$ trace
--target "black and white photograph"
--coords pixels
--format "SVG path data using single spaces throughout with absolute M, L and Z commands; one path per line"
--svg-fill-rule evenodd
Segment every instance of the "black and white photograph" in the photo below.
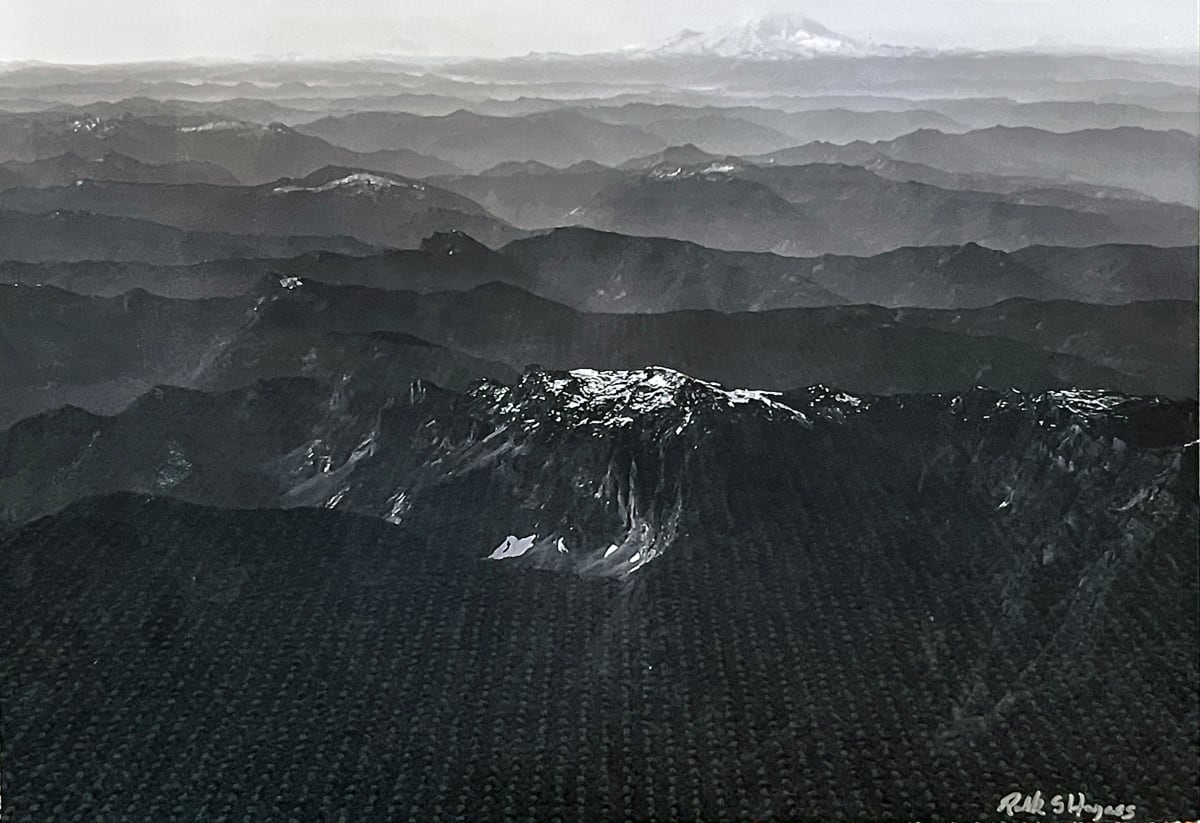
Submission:
M 1200 28 L 1195 0 L 862 0 L 603 0 L 95 0 L 0 0 L 0 821 L 146 821 L 500 823 L 1162 823 L 1200 820 L 1200 506 L 1197 415 L 1200 270 Z

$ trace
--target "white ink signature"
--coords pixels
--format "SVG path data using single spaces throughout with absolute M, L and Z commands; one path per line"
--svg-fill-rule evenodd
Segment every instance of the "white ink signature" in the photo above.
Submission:
M 1009 793 L 1002 798 L 996 810 L 1011 817 L 1017 814 L 1029 814 L 1044 816 L 1049 812 L 1056 815 L 1069 814 L 1078 819 L 1089 817 L 1098 823 L 1106 817 L 1124 821 L 1133 820 L 1137 807 L 1133 804 L 1106 805 L 1097 802 L 1089 803 L 1084 793 L 1070 793 L 1065 796 L 1057 794 L 1047 800 L 1040 790 L 1030 794 L 1015 792 Z

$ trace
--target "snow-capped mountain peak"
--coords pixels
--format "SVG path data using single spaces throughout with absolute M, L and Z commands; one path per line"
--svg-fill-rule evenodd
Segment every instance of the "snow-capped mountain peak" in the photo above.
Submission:
M 665 55 L 771 59 L 802 58 L 830 55 L 855 56 L 874 53 L 874 49 L 858 41 L 829 29 L 818 22 L 807 17 L 784 13 L 773 13 L 761 17 L 744 19 L 737 23 L 706 32 L 684 30 L 663 46 L 655 50 L 655 54 Z
M 650 419 L 677 428 L 679 434 L 693 418 L 693 412 L 750 412 L 791 419 L 809 425 L 805 413 L 786 405 L 779 393 L 744 389 L 729 389 L 659 365 L 633 370 L 611 370 L 577 369 L 569 371 L 529 370 L 515 388 L 498 388 L 491 398 L 499 415 L 523 419 L 557 420 L 576 426 L 589 426 L 609 429 L 633 426 L 638 420 Z

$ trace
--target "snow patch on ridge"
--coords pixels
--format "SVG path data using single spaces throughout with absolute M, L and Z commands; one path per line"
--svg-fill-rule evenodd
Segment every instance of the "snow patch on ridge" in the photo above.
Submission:
M 510 535 L 485 559 L 498 560 L 508 559 L 522 556 L 532 548 L 537 538 L 536 534 L 522 538 L 518 538 L 514 535 Z
M 1052 400 L 1073 413 L 1085 416 L 1104 413 L 1109 411 L 1128 400 L 1126 396 L 1101 390 L 1060 390 L 1045 393 L 1045 397 Z
M 176 130 L 181 133 L 196 133 L 216 131 L 228 131 L 241 130 L 247 128 L 248 124 L 241 121 L 225 119 L 213 121 L 195 126 L 181 126 Z
M 599 370 L 583 368 L 562 372 L 529 372 L 515 391 L 501 391 L 498 411 L 502 414 L 524 413 L 533 402 L 543 401 L 549 403 L 550 413 L 560 420 L 567 416 L 573 424 L 617 428 L 630 427 L 640 417 L 669 412 L 682 412 L 684 420 L 671 420 L 679 434 L 691 420 L 693 411 L 698 408 L 769 412 L 808 423 L 807 415 L 783 402 L 781 393 L 748 389 L 727 389 L 716 383 L 697 379 L 666 367 L 652 366 L 635 370 Z
M 307 186 L 287 185 L 275 187 L 272 193 L 281 194 L 299 192 L 326 192 L 338 190 L 347 191 L 353 194 L 371 194 L 390 189 L 409 189 L 424 192 L 424 185 L 402 181 L 367 172 L 357 172 L 316 186 Z

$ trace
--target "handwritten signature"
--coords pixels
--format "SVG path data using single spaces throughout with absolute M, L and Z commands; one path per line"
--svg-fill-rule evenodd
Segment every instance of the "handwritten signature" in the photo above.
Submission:
M 1123 821 L 1133 820 L 1137 807 L 1133 804 L 1106 805 L 1099 803 L 1088 803 L 1085 793 L 1063 795 L 1057 794 L 1047 800 L 1040 790 L 1030 794 L 1013 792 L 1003 796 L 996 810 L 1011 817 L 1017 814 L 1029 814 L 1044 816 L 1049 812 L 1056 815 L 1069 814 L 1077 818 L 1089 817 L 1098 823 L 1106 816 Z

